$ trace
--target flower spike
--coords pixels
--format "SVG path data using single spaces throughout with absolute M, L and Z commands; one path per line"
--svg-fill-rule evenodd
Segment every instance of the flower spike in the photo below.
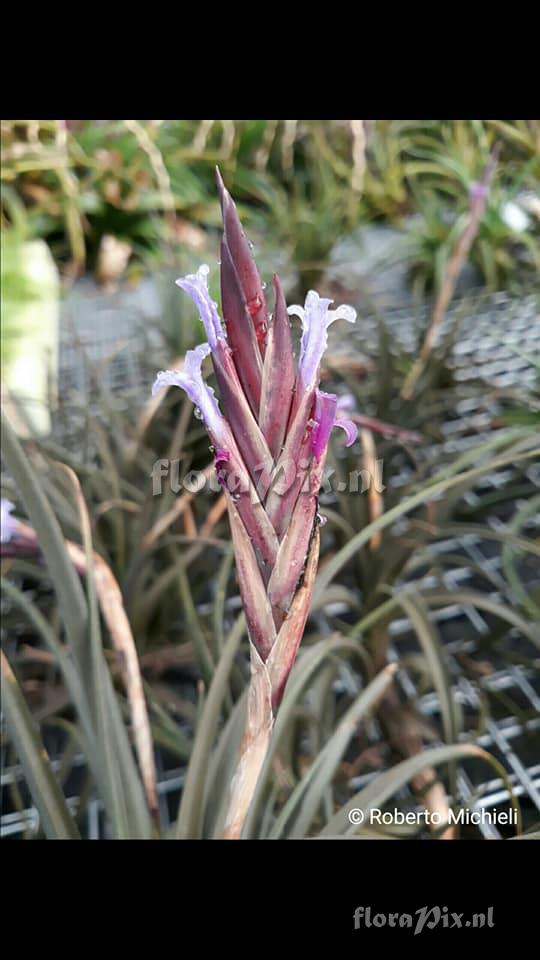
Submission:
M 307 621 L 317 566 L 320 540 L 318 499 L 331 431 L 335 425 L 345 431 L 347 446 L 356 440 L 357 428 L 346 416 L 346 402 L 319 389 L 319 369 L 328 338 L 328 328 L 338 317 L 354 323 L 356 311 L 345 305 L 331 311 L 331 301 L 310 290 L 303 306 L 287 306 L 278 278 L 274 276 L 274 313 L 269 326 L 263 285 L 235 207 L 218 171 L 217 176 L 224 226 L 221 248 L 221 319 L 208 291 L 208 266 L 176 282 L 196 303 L 209 341 L 186 353 L 183 370 L 159 372 L 152 392 L 173 385 L 181 387 L 198 408 L 213 445 L 215 470 L 227 506 L 235 556 L 237 577 L 249 635 L 253 669 L 248 702 L 248 718 L 238 768 L 231 785 L 231 801 L 224 834 L 228 838 L 239 838 L 267 747 L 273 724 Z M 221 404 L 203 380 L 201 364 L 211 354 Z M 289 317 L 293 313 L 302 319 L 302 332 L 299 361 L 295 360 Z

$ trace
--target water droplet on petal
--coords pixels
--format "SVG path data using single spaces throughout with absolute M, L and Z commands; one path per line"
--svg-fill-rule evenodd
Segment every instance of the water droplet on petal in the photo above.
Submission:
M 199 420 L 203 420 L 203 415 L 201 411 L 197 406 L 194 410 L 194 414 L 195 418 Z
M 324 526 L 328 522 L 328 518 L 324 515 L 320 514 L 317 514 L 317 520 L 319 524 L 320 527 Z
M 249 313 L 251 317 L 254 317 L 259 311 L 263 304 L 262 300 L 259 295 L 257 295 L 247 302 L 247 308 Z

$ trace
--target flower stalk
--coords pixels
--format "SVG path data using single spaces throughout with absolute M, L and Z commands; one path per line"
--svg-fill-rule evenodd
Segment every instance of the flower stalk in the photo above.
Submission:
M 459 276 L 468 256 L 473 243 L 476 238 L 489 198 L 490 188 L 496 170 L 500 149 L 497 144 L 491 153 L 480 181 L 472 183 L 469 192 L 469 213 L 463 230 L 458 238 L 452 253 L 438 293 L 430 323 L 418 356 L 402 387 L 401 394 L 402 399 L 407 400 L 411 399 L 418 381 L 432 352 L 436 334 L 451 301 Z

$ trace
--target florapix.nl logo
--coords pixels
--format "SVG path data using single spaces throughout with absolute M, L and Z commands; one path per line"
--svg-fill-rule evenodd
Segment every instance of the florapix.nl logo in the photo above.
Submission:
M 158 459 L 153 463 L 151 475 L 153 496 L 160 496 L 163 491 L 164 482 L 171 492 L 178 493 L 183 490 L 195 495 L 206 487 L 213 492 L 220 492 L 225 485 L 232 497 L 250 493 L 258 498 L 267 494 L 270 488 L 279 496 L 284 496 L 299 478 L 303 481 L 301 492 L 310 492 L 309 461 L 283 460 L 276 471 L 273 462 L 257 464 L 251 471 L 257 479 L 253 484 L 246 473 L 229 472 L 226 479 L 220 478 L 215 470 L 191 470 L 181 475 L 181 460 Z M 352 470 L 345 476 L 339 476 L 333 467 L 328 467 L 324 470 L 318 492 L 325 493 L 335 492 L 342 493 L 366 493 L 373 490 L 380 495 L 386 489 L 383 480 L 383 460 L 374 460 L 371 465 L 371 469 Z
M 389 913 L 376 911 L 370 906 L 359 906 L 354 910 L 353 921 L 355 930 L 393 928 L 408 929 L 415 935 L 438 928 L 447 929 L 469 929 L 490 928 L 494 927 L 493 908 L 491 905 L 485 912 L 466 915 L 466 914 L 450 910 L 447 906 L 424 906 L 411 913 Z

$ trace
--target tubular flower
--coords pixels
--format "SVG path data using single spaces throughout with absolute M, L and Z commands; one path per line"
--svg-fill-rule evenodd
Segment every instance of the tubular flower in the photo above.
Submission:
M 177 280 L 177 285 L 190 296 L 197 308 L 205 329 L 209 344 L 211 349 L 215 349 L 217 345 L 217 339 L 224 336 L 216 304 L 211 298 L 208 289 L 208 281 L 209 269 L 208 265 L 203 264 L 196 273 Z
M 157 376 L 152 389 L 152 394 L 156 395 L 161 389 L 171 386 L 181 387 L 186 393 L 199 412 L 213 440 L 223 444 L 227 426 L 219 410 L 218 404 L 213 390 L 204 382 L 201 369 L 203 360 L 211 353 L 211 347 L 207 342 L 186 353 L 183 370 L 179 371 L 160 371 Z
M 337 319 L 343 319 L 353 324 L 356 319 L 356 311 L 348 305 L 343 305 L 334 310 L 328 309 L 332 301 L 321 297 L 314 291 L 309 291 L 306 298 L 304 307 L 294 305 L 288 308 L 288 314 L 300 317 L 302 324 L 302 333 L 299 363 L 299 375 L 304 388 L 309 389 L 318 379 L 319 365 L 327 345 L 328 331 L 329 326 Z

